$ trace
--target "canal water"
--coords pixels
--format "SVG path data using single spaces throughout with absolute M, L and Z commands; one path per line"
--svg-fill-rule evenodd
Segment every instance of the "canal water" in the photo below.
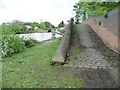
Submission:
M 25 39 L 30 39 L 31 38 L 37 40 L 39 42 L 51 39 L 53 37 L 52 33 L 30 33 L 26 34 L 19 34 L 19 37 L 23 37 Z M 55 34 L 54 38 L 55 36 L 57 38 L 63 36 L 59 34 Z

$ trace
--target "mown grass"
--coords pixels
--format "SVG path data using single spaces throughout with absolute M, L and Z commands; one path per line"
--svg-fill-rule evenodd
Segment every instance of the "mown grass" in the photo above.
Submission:
M 23 52 L 15 54 L 11 57 L 7 58 L 3 58 L 2 67 L 3 65 L 2 76 L 2 87 L 5 88 L 79 88 L 83 86 L 84 85 L 83 81 L 75 77 L 73 71 L 72 73 L 72 68 L 59 66 L 51 66 L 50 64 L 53 56 L 59 44 L 59 40 L 57 39 L 56 38 L 53 42 L 47 43 L 40 43 L 33 47 L 29 48 L 27 48 L 27 50 Z

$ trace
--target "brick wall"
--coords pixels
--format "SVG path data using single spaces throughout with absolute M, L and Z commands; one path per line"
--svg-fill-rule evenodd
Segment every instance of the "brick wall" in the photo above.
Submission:
M 90 28 L 94 28 L 93 29 L 98 35 L 107 46 L 116 52 L 118 52 L 120 49 L 120 47 L 118 47 L 118 44 L 120 44 L 120 39 L 119 35 L 120 35 L 118 31 L 118 24 L 119 26 L 118 19 L 119 18 L 118 15 L 118 8 L 115 9 L 108 13 L 107 17 L 103 16 L 97 17 L 90 17 L 87 21 L 87 23 L 92 27 Z

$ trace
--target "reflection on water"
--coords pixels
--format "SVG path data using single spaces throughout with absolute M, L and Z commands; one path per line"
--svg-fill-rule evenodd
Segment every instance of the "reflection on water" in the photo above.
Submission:
M 28 34 L 19 34 L 19 36 L 24 38 L 27 39 L 31 38 L 37 40 L 39 42 L 51 39 L 53 37 L 52 33 L 30 33 Z M 57 37 L 61 37 L 63 35 L 57 34 L 55 34 L 56 39 Z

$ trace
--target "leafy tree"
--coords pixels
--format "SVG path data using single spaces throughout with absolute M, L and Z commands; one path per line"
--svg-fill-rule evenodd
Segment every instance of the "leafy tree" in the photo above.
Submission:
M 40 28 L 45 29 L 46 29 L 46 26 L 44 22 L 41 22 L 40 24 Z
M 30 25 L 32 26 L 32 30 L 34 30 L 35 27 L 40 27 L 40 24 L 36 22 L 34 22 Z
M 32 26 L 37 27 L 39 27 L 39 23 L 35 22 L 34 23 L 33 21 Z
M 3 24 L 0 26 L 0 30 L 3 36 L 4 35 L 10 35 L 14 34 L 14 32 L 11 28 L 10 30 L 10 26 Z
M 36 22 L 31 23 L 33 22 L 25 22 L 24 25 L 28 25 L 32 27 L 32 29 L 33 31 L 35 27 L 40 27 L 40 24 Z
M 26 26 L 21 23 L 13 22 L 9 25 L 11 27 L 9 28 L 17 34 L 18 33 L 22 33 L 26 31 Z
M 119 3 L 115 2 L 80 2 L 80 1 L 73 6 L 74 9 L 72 10 L 76 13 L 75 18 L 76 23 L 79 23 L 80 19 L 82 21 L 86 20 L 89 16 L 98 16 L 107 14 L 108 12 L 116 7 L 120 4 L 120 1 Z
M 47 29 L 52 28 L 52 24 L 50 22 L 46 21 L 47 22 L 44 22 Z
M 26 32 L 26 26 L 21 23 L 15 22 L 11 22 L 13 23 L 9 23 L 9 25 L 3 24 L 0 26 L 1 31 L 2 29 L 2 34 L 11 34 L 15 33 L 15 34 L 19 33 L 23 33 Z
M 32 22 L 25 22 L 22 24 L 32 26 Z
M 60 27 L 65 27 L 65 25 L 63 21 L 57 26 Z

